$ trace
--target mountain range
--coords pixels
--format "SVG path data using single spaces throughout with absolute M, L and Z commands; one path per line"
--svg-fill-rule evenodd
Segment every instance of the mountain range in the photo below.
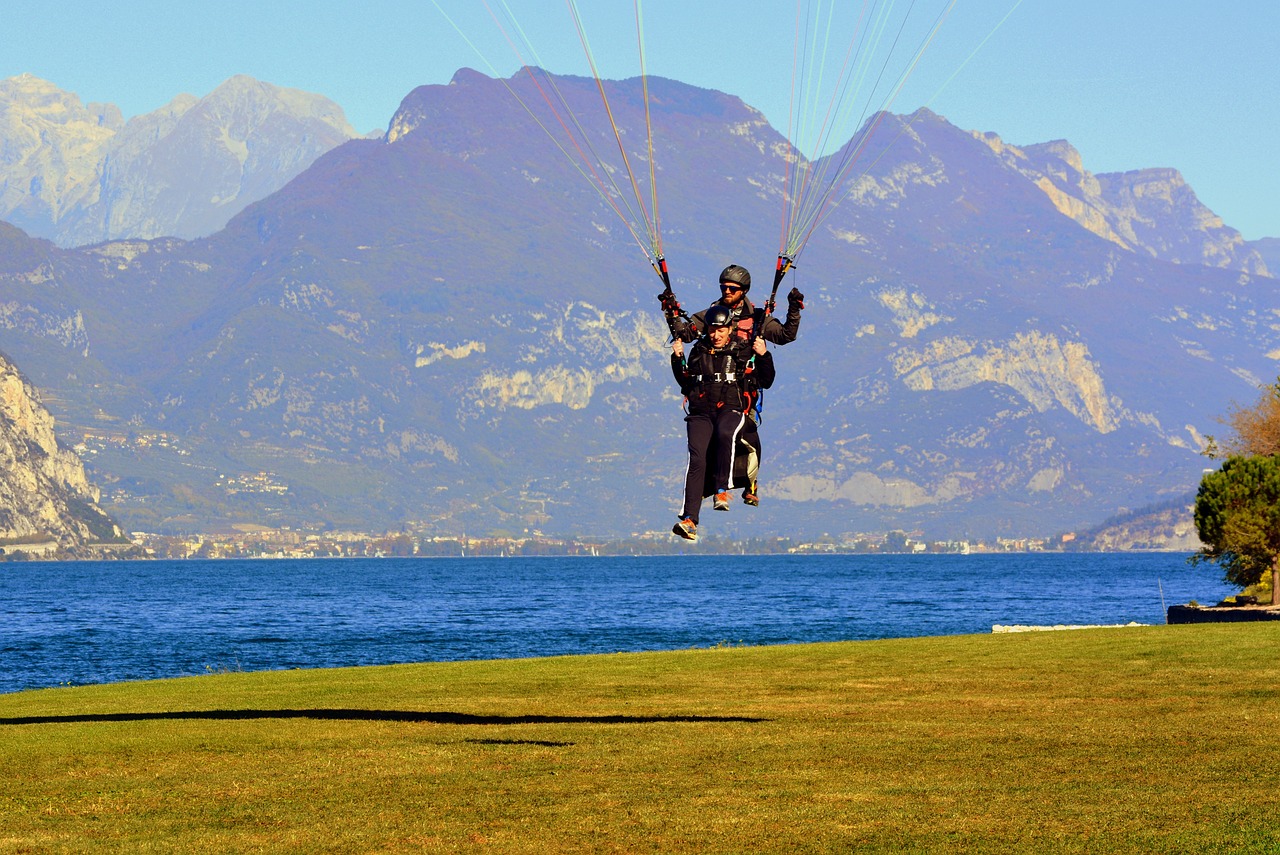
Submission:
M 0 324 L 5 348 L 37 385 L 104 491 L 103 507 L 129 528 L 176 532 L 246 522 L 303 527 L 406 527 L 441 534 L 537 531 L 582 535 L 666 530 L 674 516 L 685 461 L 682 412 L 655 297 L 662 285 L 609 206 L 512 97 L 528 80 L 497 81 L 465 69 L 447 86 L 424 86 L 407 95 L 384 136 L 341 143 L 217 230 L 196 238 L 121 239 L 73 249 L 0 224 Z M 1246 242 L 1202 204 L 1174 169 L 1094 176 L 1067 142 L 1018 147 L 923 110 L 871 124 L 870 158 L 786 281 L 808 295 L 799 340 L 776 351 L 780 380 L 764 399 L 762 506 L 713 515 L 712 531 L 745 536 L 921 528 L 938 536 L 1045 533 L 1096 524 L 1124 511 L 1192 493 L 1206 462 L 1198 451 L 1232 401 L 1248 401 L 1277 374 L 1280 334 L 1273 242 Z M 751 268 L 762 300 L 776 252 L 778 214 L 790 148 L 759 112 L 730 95 L 651 77 L 648 83 L 666 247 L 676 293 L 693 310 L 713 301 L 717 271 L 731 261 Z M 646 122 L 642 82 L 607 82 L 616 120 L 639 161 Z M 560 76 L 555 83 L 580 116 L 593 116 L 595 80 Z M 588 119 L 589 133 L 607 142 L 608 126 Z
M 221 229 L 234 214 L 283 186 L 323 153 L 356 136 L 337 104 L 321 96 L 276 86 L 245 76 L 235 76 L 202 98 L 182 94 L 159 110 L 124 121 L 118 106 L 83 102 L 76 96 L 29 74 L 0 81 L 0 218 L 66 247 L 122 238 L 201 237 Z

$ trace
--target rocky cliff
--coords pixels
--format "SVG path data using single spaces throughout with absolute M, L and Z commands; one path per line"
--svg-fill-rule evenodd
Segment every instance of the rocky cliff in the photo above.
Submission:
M 54 433 L 54 419 L 44 407 L 36 392 L 4 354 L 0 354 L 0 554 L 35 550 L 47 555 L 54 543 L 59 554 L 79 554 L 90 543 L 121 538 L 121 531 L 97 505 L 99 494 L 86 480 L 84 468 L 76 454 L 60 446 Z
M 275 86 L 239 74 L 202 98 L 181 94 L 163 108 L 125 122 L 114 105 L 82 104 L 77 96 L 29 74 L 0 81 L 0 217 L 63 246 L 85 245 L 118 238 L 199 237 L 213 233 L 247 205 L 279 189 L 327 151 L 356 136 L 337 105 L 321 96 Z
M 34 234 L 43 234 L 69 212 L 96 201 L 101 166 L 109 142 L 125 125 L 119 110 L 111 105 L 83 105 L 78 97 L 29 74 L 0 80 L 0 217 Z
M 1234 229 L 1227 227 L 1219 217 L 1202 204 L 1176 169 L 1156 168 L 1097 175 L 1085 170 L 1080 153 L 1066 141 L 1061 140 L 1019 148 L 1006 143 L 993 133 L 974 134 L 1006 162 L 1033 182 L 1061 212 L 1090 231 L 1126 249 L 1141 252 L 1163 261 L 1226 268 L 1259 275 L 1270 275 L 1263 257 Z

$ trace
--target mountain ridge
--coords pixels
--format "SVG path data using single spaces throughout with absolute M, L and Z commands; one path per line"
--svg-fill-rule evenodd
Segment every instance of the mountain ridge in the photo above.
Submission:
M 82 105 L 78 97 L 30 74 L 0 81 L 0 142 L 6 155 L 0 159 L 0 217 L 63 246 L 87 245 L 115 239 L 206 236 L 221 228 L 234 213 L 281 187 L 324 152 L 356 135 L 337 105 L 327 98 L 259 81 L 245 75 L 232 76 L 202 98 L 181 93 L 160 109 L 124 121 L 115 105 Z
M 1161 260 L 1233 269 L 1262 276 L 1272 275 L 1262 255 L 1200 202 L 1176 168 L 1150 168 L 1117 173 L 1092 174 L 1084 168 L 1082 155 L 1064 139 L 1023 147 L 1010 146 L 994 134 L 975 134 L 1040 188 L 1059 210 L 1094 233 L 1126 249 L 1144 252 Z

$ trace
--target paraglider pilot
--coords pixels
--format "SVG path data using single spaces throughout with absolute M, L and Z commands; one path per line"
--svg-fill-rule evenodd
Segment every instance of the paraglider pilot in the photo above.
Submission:
M 747 422 L 746 412 L 750 409 L 750 389 L 766 389 L 772 384 L 775 373 L 772 358 L 762 337 L 749 341 L 734 335 L 735 326 L 730 309 L 716 304 L 702 314 L 707 333 L 696 341 L 685 359 L 683 341 L 677 337 L 672 344 L 672 371 L 688 403 L 687 425 L 688 457 L 683 510 L 672 533 L 689 540 L 696 540 L 704 481 L 709 460 L 715 461 L 713 508 L 725 511 L 729 509 L 729 489 L 738 437 Z
M 729 310 L 730 318 L 738 338 L 746 340 L 759 336 L 776 345 L 785 345 L 796 339 L 800 322 L 800 313 L 804 306 L 804 295 L 793 287 L 787 296 L 788 308 L 785 321 L 780 321 L 774 316 L 756 308 L 747 296 L 751 286 L 751 277 L 748 270 L 738 264 L 730 264 L 721 272 L 719 282 L 722 297 L 711 307 L 722 306 Z M 692 342 L 704 333 L 707 327 L 705 317 L 708 310 L 695 314 L 683 331 L 682 338 L 687 342 Z

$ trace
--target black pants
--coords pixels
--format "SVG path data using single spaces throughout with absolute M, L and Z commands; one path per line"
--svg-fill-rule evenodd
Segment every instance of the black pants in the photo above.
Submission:
M 714 483 L 717 490 L 727 489 L 732 475 L 737 435 L 743 429 L 745 418 L 741 410 L 726 406 L 699 408 L 691 411 L 686 417 L 689 456 L 685 485 L 685 497 L 682 517 L 687 517 L 697 523 L 703 496 L 703 485 L 710 448 L 716 443 Z
M 733 489 L 755 487 L 761 455 L 761 446 L 756 423 L 748 412 L 743 428 L 738 434 L 729 486 Z M 717 456 L 714 442 L 709 449 L 709 460 L 703 484 L 703 498 L 711 496 L 718 490 L 714 482 Z

